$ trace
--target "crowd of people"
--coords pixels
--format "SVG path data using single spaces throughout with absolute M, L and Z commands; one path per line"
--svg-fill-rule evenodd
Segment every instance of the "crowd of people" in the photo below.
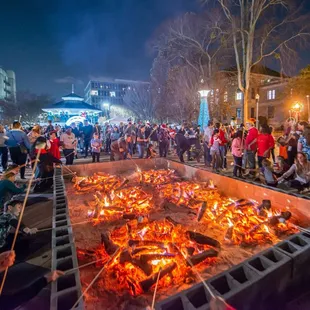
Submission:
M 302 191 L 309 187 L 310 133 L 310 125 L 304 121 L 297 122 L 293 119 L 289 119 L 286 123 L 282 134 L 278 132 L 275 139 L 272 127 L 263 124 L 258 129 L 255 120 L 251 119 L 244 124 L 238 126 L 209 121 L 208 125 L 204 128 L 185 123 L 181 125 L 153 124 L 146 122 L 135 123 L 129 120 L 125 123 L 114 124 L 106 123 L 102 126 L 97 123 L 93 125 L 86 120 L 82 123 L 77 124 L 73 123 L 69 126 L 63 127 L 53 124 L 50 120 L 47 126 L 36 125 L 25 131 L 19 122 L 14 122 L 10 129 L 0 125 L 0 147 L 1 163 L 3 171 L 7 170 L 8 153 L 13 164 L 19 167 L 21 180 L 25 178 L 25 168 L 27 163 L 32 165 L 37 152 L 35 147 L 36 143 L 45 143 L 46 147 L 41 152 L 39 165 L 37 171 L 37 178 L 42 180 L 51 176 L 53 164 L 62 164 L 61 158 L 68 165 L 72 165 L 79 156 L 92 157 L 92 162 L 99 162 L 102 155 L 109 155 L 111 161 L 128 159 L 134 155 L 141 158 L 167 157 L 168 154 L 177 156 L 181 162 L 185 162 L 183 154 L 187 154 L 187 161 L 197 160 L 199 163 L 203 157 L 205 166 L 212 168 L 216 172 L 225 172 L 227 168 L 227 154 L 231 154 L 233 161 L 233 175 L 238 178 L 253 178 L 273 187 L 286 185 Z M 37 183 L 36 191 L 43 191 L 52 187 L 52 181 Z

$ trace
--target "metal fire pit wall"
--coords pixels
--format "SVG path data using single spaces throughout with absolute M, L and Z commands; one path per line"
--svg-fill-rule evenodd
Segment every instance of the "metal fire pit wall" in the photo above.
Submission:
M 206 279 L 212 291 L 224 299 L 239 310 L 261 309 L 268 310 L 285 309 L 285 303 L 302 294 L 302 289 L 306 290 L 310 289 L 310 281 L 308 281 L 310 274 L 310 235 L 303 233 L 294 235 L 264 251 L 257 254 L 237 265 L 211 278 Z M 135 160 L 141 170 L 173 168 L 180 176 L 196 179 L 200 181 L 212 180 L 222 193 L 230 197 L 254 199 L 258 201 L 269 198 L 275 208 L 288 209 L 297 217 L 310 219 L 310 200 L 306 200 L 301 196 L 296 195 L 292 196 L 282 192 L 263 186 L 259 186 L 216 174 L 164 159 L 156 159 L 152 160 Z M 180 310 L 209 309 L 210 296 L 203 284 L 199 283 L 156 304 L 156 310 Z M 136 170 L 136 164 L 132 161 L 114 162 L 71 166 L 71 169 L 80 176 L 89 176 L 99 171 L 117 175 Z
M 78 267 L 78 262 L 76 254 L 76 250 L 74 240 L 72 233 L 72 229 L 68 211 L 68 207 L 64 182 L 61 168 L 56 168 L 54 175 L 54 194 L 53 215 L 53 219 L 52 223 L 53 227 L 52 234 L 52 270 L 59 270 L 66 271 Z M 76 269 L 61 277 L 56 281 L 52 282 L 50 310 L 66 310 L 71 309 L 74 304 L 78 299 L 81 294 L 81 288 L 79 271 Z M 75 309 L 84 309 L 83 304 L 81 300 Z

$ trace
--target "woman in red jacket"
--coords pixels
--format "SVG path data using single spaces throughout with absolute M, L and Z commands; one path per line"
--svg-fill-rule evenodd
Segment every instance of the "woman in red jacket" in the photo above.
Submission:
M 268 126 L 263 126 L 260 128 L 260 132 L 257 138 L 257 145 L 258 149 L 257 153 L 258 157 L 258 164 L 260 168 L 262 167 L 262 163 L 263 159 L 269 158 L 271 149 L 274 148 L 275 142 L 274 143 L 274 139 L 272 136 L 269 132 L 269 130 Z
M 51 131 L 49 135 L 50 139 L 50 141 L 51 145 L 49 150 L 48 150 L 51 155 L 56 158 L 60 160 L 61 157 L 59 147 L 60 147 L 60 143 L 59 140 L 56 135 L 56 131 Z

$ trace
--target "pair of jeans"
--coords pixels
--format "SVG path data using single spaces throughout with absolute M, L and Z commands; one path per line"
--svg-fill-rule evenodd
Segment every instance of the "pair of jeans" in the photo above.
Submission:
M 4 147 L 0 147 L 1 164 L 3 169 L 4 172 L 7 168 L 8 156 L 8 149 L 5 145 Z
M 297 147 L 288 146 L 287 151 L 288 157 L 287 161 L 289 166 L 291 167 L 294 164 L 296 156 L 297 156 Z
M 95 162 L 95 161 L 99 162 L 100 160 L 99 161 L 100 156 L 100 152 L 92 152 L 92 161 Z
M 210 152 L 212 159 L 212 160 L 211 164 L 212 168 L 217 170 L 222 167 L 221 158 L 220 151 L 218 150 L 212 150 L 212 148 Z
M 207 143 L 205 141 L 203 145 L 204 151 L 204 159 L 205 165 L 210 165 L 210 164 L 212 160 L 212 158 L 210 154 L 210 148 L 209 148 Z
M 27 154 L 21 152 L 20 148 L 18 145 L 17 147 L 13 147 L 9 148 L 11 159 L 14 164 L 19 165 L 24 165 L 26 162 L 27 158 Z M 20 168 L 20 177 L 23 179 L 25 176 L 25 166 L 24 166 Z
M 145 146 L 142 144 L 137 144 L 137 146 L 139 158 L 140 159 L 144 158 Z
M 88 151 L 90 147 L 90 141 L 92 141 L 88 139 L 84 139 L 84 156 L 87 157 L 88 155 Z
M 258 164 L 259 168 L 262 168 L 262 161 L 267 158 L 263 156 L 258 156 Z
M 297 189 L 299 191 L 301 191 L 310 186 L 310 182 L 306 183 L 301 183 L 301 182 L 297 180 L 294 180 L 290 181 L 290 187 Z
M 74 160 L 74 149 L 64 149 L 63 152 L 66 159 L 66 165 L 72 165 Z
M 250 173 L 253 174 L 255 174 L 254 169 L 255 171 L 256 165 L 255 158 L 256 152 L 249 150 L 247 150 L 246 153 L 246 158 L 248 163 L 249 169 L 251 169 Z
M 187 146 L 184 148 L 179 148 L 178 155 L 181 162 L 184 163 L 184 156 L 183 158 L 184 153 L 188 151 L 190 148 L 189 144 L 188 146 Z
M 168 150 L 169 146 L 169 140 L 165 140 L 167 141 L 163 141 L 159 142 L 159 151 L 160 157 L 167 157 Z
M 234 160 L 234 164 L 233 175 L 237 177 L 238 176 L 237 174 L 239 171 L 239 176 L 242 176 L 242 157 L 238 157 L 234 155 L 233 156 Z
M 222 164 L 222 168 L 227 168 L 227 157 L 226 159 L 227 151 L 227 146 L 225 145 L 221 146 L 219 148 Z

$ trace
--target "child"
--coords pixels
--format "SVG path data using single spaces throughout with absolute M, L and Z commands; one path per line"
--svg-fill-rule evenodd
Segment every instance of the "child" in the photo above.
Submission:
M 212 158 L 212 162 L 211 165 L 214 171 L 215 168 L 218 173 L 219 169 L 221 166 L 220 147 L 221 141 L 219 138 L 219 130 L 217 129 L 216 128 L 213 132 L 210 142 L 210 154 Z
M 5 203 L 4 209 L 4 213 L 0 217 L 0 253 L 4 252 L 11 249 L 12 243 L 14 238 L 14 234 L 10 232 L 16 229 L 18 222 L 18 218 L 20 214 L 22 206 L 22 202 L 18 200 L 12 200 Z M 22 260 L 22 257 L 25 257 L 29 255 L 28 251 L 29 245 L 29 239 L 26 237 L 37 233 L 37 228 L 28 228 L 22 222 L 19 228 L 19 233 L 26 235 L 18 236 L 14 249 L 18 260 Z
M 51 145 L 50 149 L 48 150 L 51 155 L 56 158 L 60 160 L 61 157 L 59 148 L 60 146 L 60 142 L 56 135 L 56 131 L 51 131 L 49 134 L 50 141 Z
M 102 144 L 99 138 L 98 133 L 94 133 L 93 135 L 93 139 L 91 141 L 92 155 L 93 163 L 95 162 L 95 158 L 99 163 L 100 152 Z
M 276 163 L 274 165 L 274 174 L 278 177 L 282 176 L 284 173 L 288 171 L 290 167 L 289 166 L 285 161 L 283 157 L 281 156 L 277 156 L 276 161 Z
M 153 148 L 153 144 L 149 144 L 148 148 L 147 149 L 146 158 L 148 159 L 155 158 L 157 153 L 156 152 Z
M 272 187 L 277 187 L 278 181 L 277 183 L 277 179 L 271 166 L 271 162 L 267 159 L 263 159 L 262 162 L 262 166 L 260 170 L 260 179 L 262 183 Z
M 242 155 L 243 147 L 243 139 L 242 141 L 243 132 L 239 130 L 235 135 L 235 138 L 233 139 L 232 146 L 232 154 L 234 158 L 234 164 L 233 175 L 236 177 L 238 177 L 242 178 L 242 159 L 243 153 Z M 237 176 L 237 172 L 239 172 L 239 176 Z

